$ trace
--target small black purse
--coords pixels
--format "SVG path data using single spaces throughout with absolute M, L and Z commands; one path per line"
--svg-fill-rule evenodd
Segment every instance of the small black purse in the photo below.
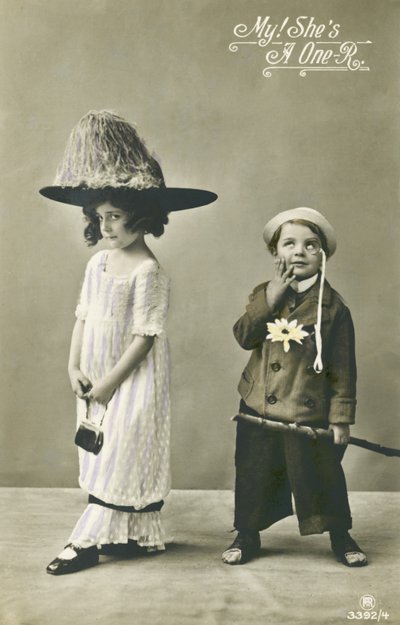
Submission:
M 104 434 L 101 428 L 107 408 L 106 405 L 100 424 L 96 425 L 88 419 L 90 401 L 86 400 L 87 407 L 86 412 L 86 419 L 81 422 L 75 436 L 75 444 L 83 449 L 96 455 L 98 455 L 103 445 L 104 439 Z

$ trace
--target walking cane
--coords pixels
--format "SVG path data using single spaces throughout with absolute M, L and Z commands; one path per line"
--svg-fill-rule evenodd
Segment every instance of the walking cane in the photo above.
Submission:
M 307 436 L 314 439 L 320 438 L 333 439 L 333 431 L 320 428 L 315 428 L 295 423 L 285 423 L 278 421 L 272 421 L 262 417 L 255 416 L 240 412 L 231 419 L 234 421 L 243 421 L 254 424 L 265 429 L 282 432 L 291 432 L 298 435 Z M 357 438 L 350 436 L 348 444 L 354 445 L 387 456 L 395 457 L 400 457 L 400 449 L 387 447 L 362 439 Z

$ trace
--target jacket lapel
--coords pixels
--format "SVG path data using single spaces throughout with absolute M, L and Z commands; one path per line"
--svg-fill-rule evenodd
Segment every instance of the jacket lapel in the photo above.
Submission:
M 295 310 L 291 312 L 285 307 L 288 321 L 297 320 L 298 324 L 301 324 L 305 326 L 312 326 L 316 324 L 317 320 L 318 299 L 320 284 L 320 278 L 311 289 L 308 295 L 304 300 Z M 322 321 L 329 321 L 330 318 L 329 309 L 332 297 L 332 290 L 328 282 L 325 279 L 322 301 Z

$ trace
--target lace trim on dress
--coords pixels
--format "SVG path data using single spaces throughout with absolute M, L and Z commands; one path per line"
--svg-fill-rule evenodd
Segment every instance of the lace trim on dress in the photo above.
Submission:
M 131 334 L 133 334 L 143 336 L 160 336 L 160 335 L 165 333 L 164 329 L 160 326 L 139 326 L 135 325 L 131 330 Z
M 83 513 L 67 542 L 74 542 L 78 544 L 92 544 L 127 543 L 128 539 L 134 540 L 142 547 L 152 547 L 158 550 L 165 550 L 165 534 L 162 526 L 160 512 L 136 513 L 131 513 L 113 510 L 94 504 L 89 504 Z

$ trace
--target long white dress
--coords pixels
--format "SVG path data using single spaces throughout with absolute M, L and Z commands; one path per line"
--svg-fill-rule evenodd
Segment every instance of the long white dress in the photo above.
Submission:
M 155 336 L 152 348 L 140 364 L 116 390 L 104 414 L 104 406 L 91 401 L 89 412 L 89 418 L 98 424 L 103 416 L 104 445 L 97 456 L 79 448 L 80 486 L 90 494 L 108 504 L 133 507 L 138 511 L 164 499 L 170 490 L 170 408 L 169 385 L 170 371 L 168 342 L 164 331 L 169 299 L 169 280 L 155 259 L 147 259 L 127 277 L 116 277 L 106 272 L 108 251 L 100 251 L 88 261 L 76 317 L 85 321 L 80 368 L 92 383 L 104 376 L 116 363 L 132 341 L 132 335 Z M 90 503 L 81 517 L 70 537 L 70 542 L 86 545 L 127 542 L 128 538 L 137 541 L 139 545 L 159 549 L 164 549 L 164 537 L 159 511 L 141 512 L 125 512 Z M 78 399 L 78 424 L 86 417 L 86 402 Z

